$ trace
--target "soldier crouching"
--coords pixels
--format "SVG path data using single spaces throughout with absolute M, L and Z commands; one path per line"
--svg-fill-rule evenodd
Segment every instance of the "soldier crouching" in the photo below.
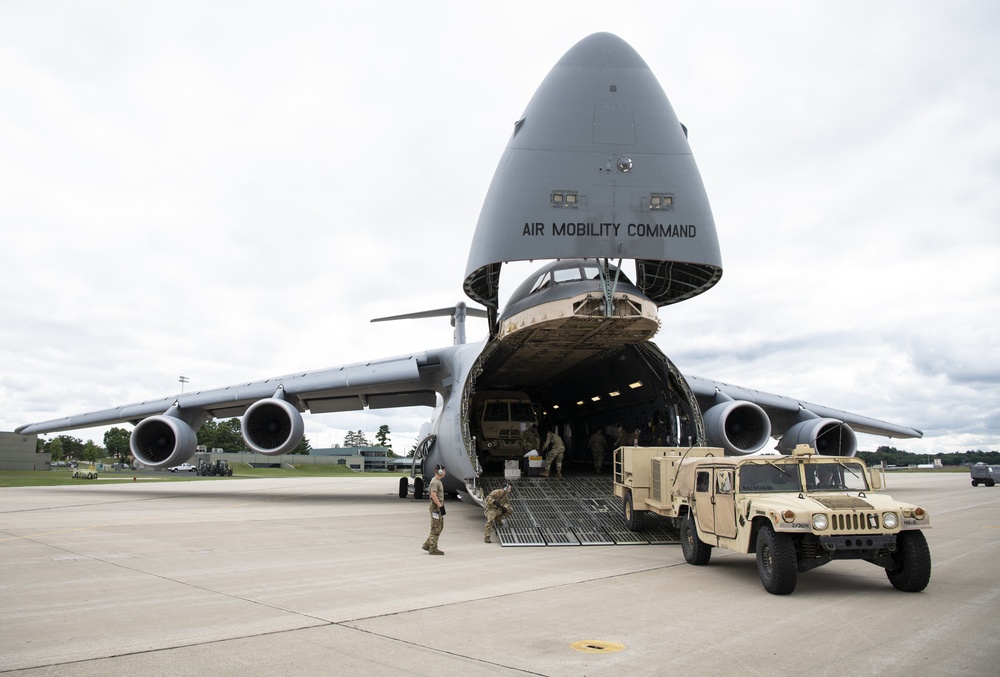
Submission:
M 502 525 L 501 518 L 513 511 L 513 507 L 510 502 L 509 495 L 512 490 L 512 486 L 509 482 L 503 488 L 495 490 L 488 495 L 484 503 L 484 509 L 486 522 L 484 532 L 484 543 L 491 543 L 490 535 L 491 527 L 497 529 Z

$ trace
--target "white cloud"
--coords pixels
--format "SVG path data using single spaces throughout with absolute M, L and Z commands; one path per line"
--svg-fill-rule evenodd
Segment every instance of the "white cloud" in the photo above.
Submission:
M 1000 240 L 997 186 L 1000 151 L 1000 11 L 990 3 L 862 2 L 745 3 L 507 3 L 502 8 L 446 2 L 344 6 L 325 3 L 7 3 L 0 7 L 0 289 L 0 428 L 177 392 L 182 372 L 199 389 L 448 344 L 452 331 L 443 319 L 371 325 L 370 318 L 459 302 L 466 255 L 483 197 L 512 126 L 535 88 L 562 53 L 587 34 L 604 29 L 629 40 L 656 73 L 689 133 L 715 212 L 725 267 L 723 282 L 703 297 L 664 309 L 659 343 L 683 370 L 923 428 L 925 440 L 889 442 L 920 453 L 999 447 L 1000 383 L 997 359 Z M 308 417 L 307 432 L 315 447 L 341 441 L 347 429 L 377 430 L 382 422 L 413 435 L 429 411 Z

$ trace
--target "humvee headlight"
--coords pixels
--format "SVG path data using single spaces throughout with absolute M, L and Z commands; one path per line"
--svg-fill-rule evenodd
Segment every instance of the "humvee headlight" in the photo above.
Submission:
M 789 523 L 793 522 L 795 518 L 795 513 L 790 508 L 781 513 L 781 516 L 784 522 Z
M 884 528 L 892 529 L 896 528 L 898 524 L 898 518 L 894 512 L 887 512 L 882 514 L 882 520 Z
M 829 525 L 829 521 L 827 515 L 823 513 L 817 513 L 812 515 L 812 525 L 815 530 L 820 531 L 825 530 Z

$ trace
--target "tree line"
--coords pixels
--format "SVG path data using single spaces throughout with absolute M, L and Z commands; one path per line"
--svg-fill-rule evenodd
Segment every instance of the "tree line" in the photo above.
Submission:
M 943 466 L 970 466 L 980 462 L 993 465 L 1000 464 L 1000 452 L 996 451 L 969 450 L 962 452 L 939 453 L 932 455 L 920 455 L 887 446 L 880 446 L 873 452 L 867 452 L 859 451 L 857 456 L 861 458 L 869 465 L 881 465 L 884 461 L 887 466 L 901 466 L 914 465 L 922 463 L 932 463 L 934 459 L 940 459 Z

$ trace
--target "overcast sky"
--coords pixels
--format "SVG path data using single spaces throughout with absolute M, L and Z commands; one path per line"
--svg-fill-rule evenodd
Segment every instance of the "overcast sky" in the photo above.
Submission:
M 1000 6 L 994 2 L 536 2 L 66 2 L 7 0 L 0 10 L 0 429 L 177 393 L 183 373 L 194 390 L 428 349 L 452 342 L 446 318 L 370 325 L 369 319 L 460 302 L 466 260 L 480 205 L 516 119 L 551 66 L 577 41 L 598 30 L 616 33 L 648 62 L 685 125 L 714 210 L 724 264 L 722 282 L 701 297 L 662 309 L 657 343 L 684 371 L 923 429 L 922 441 L 859 436 L 862 450 L 884 443 L 918 453 L 1000 448 Z M 315 448 L 342 442 L 346 430 L 390 425 L 396 451 L 407 451 L 429 409 L 306 416 L 306 434 Z M 470 340 L 485 336 L 485 322 L 470 319 Z M 70 433 L 102 443 L 104 428 Z M 504 294 L 521 281 L 505 269 Z

